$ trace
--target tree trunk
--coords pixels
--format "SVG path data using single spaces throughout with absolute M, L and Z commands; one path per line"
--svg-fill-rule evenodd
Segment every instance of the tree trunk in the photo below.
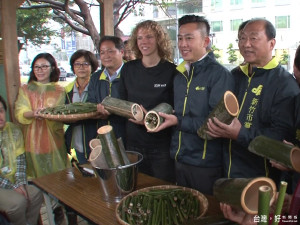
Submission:
M 122 154 L 118 144 L 118 142 L 113 131 L 113 127 L 109 125 L 108 125 L 100 127 L 97 131 L 98 135 L 98 137 L 100 140 L 102 148 L 102 151 L 104 155 L 107 164 L 109 168 L 117 168 L 118 166 L 122 166 L 126 165 L 125 162 L 129 162 L 129 160 L 128 159 L 124 160 L 125 153 Z
M 298 172 L 300 172 L 300 149 L 297 147 L 286 144 L 280 141 L 275 140 L 267 137 L 265 136 L 257 136 L 257 137 L 253 139 L 250 143 L 248 147 L 248 150 L 253 153 L 267 158 L 275 161 L 288 167 L 293 169 Z
M 131 102 L 115 98 L 107 96 L 107 97 L 104 98 L 101 104 L 103 105 L 105 109 L 111 113 L 118 115 L 123 117 L 130 118 L 134 119 L 138 121 L 142 121 L 144 116 L 143 110 L 142 109 L 138 104 Z
M 258 213 L 258 199 L 259 195 L 258 193 L 259 187 L 265 185 L 271 187 L 271 198 L 270 203 L 274 202 L 276 191 L 276 187 L 275 183 L 271 179 L 264 177 L 260 177 L 256 178 L 233 178 L 229 179 L 223 178 L 217 180 L 214 185 L 213 190 L 213 194 L 218 201 L 225 203 L 244 210 L 245 212 L 253 215 Z
M 147 130 L 154 131 L 164 122 L 164 118 L 163 118 L 160 116 L 159 116 L 158 112 L 162 112 L 167 114 L 171 114 L 173 113 L 173 109 L 172 106 L 166 103 L 161 103 L 151 110 L 145 115 L 145 118 L 144 123 Z
M 269 220 L 270 202 L 271 188 L 268 186 L 262 186 L 260 187 L 259 188 L 259 197 L 258 214 L 259 218 L 260 216 L 260 222 L 257 224 L 261 225 L 265 225 L 269 224 Z M 263 217 L 266 216 L 266 220 L 263 220 Z
M 197 131 L 198 136 L 204 139 L 211 140 L 214 138 L 212 137 L 206 133 L 208 129 L 207 125 L 208 119 L 212 119 L 213 121 L 213 117 L 215 117 L 225 124 L 230 124 L 234 118 L 238 115 L 239 109 L 239 105 L 237 100 L 234 94 L 230 91 L 226 91 L 223 97 L 215 107 L 203 124 Z

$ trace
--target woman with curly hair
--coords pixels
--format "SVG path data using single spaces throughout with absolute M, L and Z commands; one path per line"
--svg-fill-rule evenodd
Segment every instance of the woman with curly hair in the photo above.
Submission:
M 172 54 L 172 48 L 170 40 L 167 34 L 159 24 L 154 21 L 148 20 L 139 23 L 132 32 L 130 39 L 131 45 L 137 59 L 126 63 L 121 70 L 120 95 L 122 99 L 141 104 L 145 110 L 150 110 L 161 103 L 168 103 L 173 106 L 173 80 L 176 70 L 176 65 L 170 62 Z M 126 132 L 127 150 L 140 152 L 144 157 L 139 170 L 144 173 L 168 181 L 174 182 L 174 164 L 169 152 L 171 136 L 171 129 L 167 129 L 157 133 L 153 133 L 147 132 L 143 122 L 137 122 L 133 120 L 129 120 L 126 125 Z

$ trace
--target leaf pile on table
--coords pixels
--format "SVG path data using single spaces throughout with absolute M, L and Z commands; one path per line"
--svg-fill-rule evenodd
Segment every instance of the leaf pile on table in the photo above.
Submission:
M 164 185 L 161 186 L 146 188 L 136 191 L 124 197 L 118 205 L 116 211 L 118 221 L 122 224 L 139 225 L 137 224 L 164 225 L 178 225 L 183 224 L 187 221 L 193 219 L 197 219 L 204 215 L 208 206 L 207 198 L 199 192 L 195 190 L 172 185 L 165 185 L 167 188 L 162 188 Z

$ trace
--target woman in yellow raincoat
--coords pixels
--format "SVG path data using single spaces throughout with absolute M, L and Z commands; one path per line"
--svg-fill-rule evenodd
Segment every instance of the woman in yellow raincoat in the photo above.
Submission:
M 65 93 L 64 88 L 57 84 L 58 78 L 59 80 L 60 71 L 54 58 L 50 53 L 41 53 L 36 56 L 32 63 L 31 68 L 30 77 L 28 83 L 20 87 L 18 97 L 15 106 L 15 117 L 23 126 L 23 131 L 24 135 L 27 165 L 27 171 L 28 177 L 33 178 L 49 174 L 64 169 L 68 166 L 68 161 L 64 138 L 63 123 L 44 119 L 38 116 L 38 112 L 43 108 L 47 107 L 51 107 L 65 103 Z

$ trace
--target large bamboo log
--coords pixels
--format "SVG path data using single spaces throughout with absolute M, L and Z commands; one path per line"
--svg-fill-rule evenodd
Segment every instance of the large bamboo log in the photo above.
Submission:
M 290 145 L 284 143 L 280 141 L 269 138 L 265 136 L 257 136 L 257 137 L 253 139 L 250 143 L 248 147 L 248 150 L 253 153 L 267 158 L 273 160 L 290 168 L 298 172 L 300 172 L 300 148 Z
M 275 183 L 271 179 L 264 177 L 259 177 L 257 178 L 232 178 L 228 179 L 224 178 L 218 179 L 215 183 L 213 189 L 213 194 L 218 201 L 231 205 L 237 208 L 242 209 L 247 213 L 253 215 L 258 213 L 258 200 L 259 194 L 258 196 L 259 190 L 258 192 L 260 186 L 269 186 L 271 189 L 271 196 L 270 205 L 274 202 L 276 191 L 276 187 Z
M 134 119 L 138 121 L 142 121 L 144 117 L 144 114 L 142 108 L 136 103 L 131 102 L 124 100 L 119 99 L 108 96 L 106 97 L 105 97 L 101 103 L 107 111 L 108 111 L 113 114 L 128 118 Z
M 269 223 L 270 202 L 270 200 L 271 188 L 268 186 L 262 186 L 260 187 L 259 188 L 259 197 L 258 214 L 260 220 L 258 224 L 261 225 L 268 225 Z
M 97 146 L 101 146 L 101 143 L 99 139 L 97 138 L 90 140 L 89 144 L 90 150 L 91 148 L 91 151 L 95 149 Z
M 239 105 L 236 96 L 230 91 L 226 91 L 223 97 L 211 112 L 208 116 L 208 117 L 203 124 L 197 131 L 198 136 L 204 139 L 211 140 L 214 138 L 207 134 L 208 127 L 207 126 L 208 119 L 213 119 L 213 117 L 215 117 L 222 122 L 229 125 L 232 121 L 238 114 L 239 110 Z
M 161 112 L 168 114 L 172 114 L 173 113 L 173 109 L 172 106 L 167 103 L 161 103 L 151 110 L 147 112 L 147 113 L 145 116 L 144 123 L 146 128 L 150 131 L 154 131 L 164 122 L 164 118 L 159 115 L 158 113 Z
M 97 138 L 99 138 L 101 143 L 102 149 L 102 151 L 105 157 L 107 165 L 111 168 L 117 168 L 118 166 L 122 166 L 126 165 L 125 162 L 129 161 L 128 159 L 124 160 L 124 155 L 126 156 L 125 152 L 122 154 L 118 144 L 118 142 L 113 131 L 113 127 L 109 125 L 107 125 L 100 127 L 97 131 L 98 135 Z

